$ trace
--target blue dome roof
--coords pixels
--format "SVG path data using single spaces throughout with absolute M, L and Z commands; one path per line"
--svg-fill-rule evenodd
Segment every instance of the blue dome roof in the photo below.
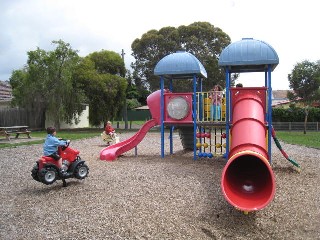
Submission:
M 272 72 L 278 64 L 279 60 L 278 56 L 276 52 L 270 45 L 265 42 L 259 40 L 255 40 L 251 38 L 243 38 L 242 40 L 232 43 L 225 48 L 222 52 L 220 56 L 218 64 L 222 67 L 228 68 L 230 72 L 263 72 L 267 69 L 267 65 L 271 65 Z
M 190 53 L 183 51 L 178 51 L 178 52 L 170 54 L 166 56 L 159 61 L 155 67 L 154 72 L 155 75 L 164 76 L 168 78 L 191 78 L 195 75 L 207 78 L 207 73 L 204 67 L 196 57 Z

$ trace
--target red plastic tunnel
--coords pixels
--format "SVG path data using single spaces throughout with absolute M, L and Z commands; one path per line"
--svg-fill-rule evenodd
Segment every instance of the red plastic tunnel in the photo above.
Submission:
M 243 211 L 252 211 L 259 210 L 267 206 L 273 199 L 275 192 L 275 180 L 273 172 L 268 160 L 267 141 L 267 133 L 265 121 L 265 110 L 266 88 L 240 88 L 231 89 L 232 107 L 232 126 L 230 134 L 230 139 L 231 143 L 229 157 L 228 161 L 223 170 L 221 184 L 223 194 L 227 201 L 236 208 Z

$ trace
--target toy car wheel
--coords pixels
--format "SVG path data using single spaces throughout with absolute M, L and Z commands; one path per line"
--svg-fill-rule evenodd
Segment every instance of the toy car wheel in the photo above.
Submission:
M 75 178 L 80 179 L 85 179 L 83 178 L 87 177 L 88 173 L 89 173 L 89 169 L 87 165 L 83 163 L 81 164 L 80 164 L 75 168 L 74 173 Z
M 41 169 L 39 173 L 39 177 L 42 183 L 46 184 L 47 185 L 54 183 L 57 179 L 58 174 L 57 170 L 53 167 L 48 167 Z
M 38 164 L 39 163 L 36 163 L 33 168 L 31 172 L 31 176 L 32 176 L 34 180 L 39 181 L 40 181 L 38 174 L 39 169 Z

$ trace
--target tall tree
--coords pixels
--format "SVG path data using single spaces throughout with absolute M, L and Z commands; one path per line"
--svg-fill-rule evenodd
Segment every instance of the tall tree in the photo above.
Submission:
M 214 26 L 207 22 L 196 22 L 187 26 L 181 26 L 177 28 L 171 27 L 165 27 L 159 30 L 151 30 L 142 35 L 141 39 L 135 39 L 131 46 L 132 50 L 132 54 L 136 61 L 131 66 L 134 70 L 133 75 L 140 79 L 144 87 L 148 88 L 152 91 L 159 89 L 159 77 L 154 75 L 153 72 L 156 65 L 161 59 L 167 55 L 183 49 L 197 57 L 204 66 L 208 73 L 208 77 L 203 83 L 204 90 L 208 90 L 215 84 L 225 85 L 225 80 L 224 71 L 218 67 L 218 58 L 223 49 L 230 44 L 230 37 L 219 28 Z M 186 81 L 182 84 L 178 81 L 174 83 L 179 90 L 190 90 L 190 86 L 182 87 L 188 83 Z
M 27 63 L 23 69 L 13 71 L 12 75 L 10 79 L 10 83 L 13 89 L 14 103 L 19 106 L 30 109 L 42 109 L 53 119 L 55 127 L 59 129 L 61 120 L 65 121 L 69 123 L 73 121 L 78 122 L 79 116 L 83 109 L 82 104 L 84 100 L 84 94 L 77 86 L 76 82 L 72 81 L 72 75 L 79 61 L 79 57 L 76 50 L 73 50 L 70 44 L 60 40 L 51 42 L 57 47 L 51 51 L 46 51 L 39 48 L 34 51 L 29 51 Z
M 104 50 L 100 50 L 102 51 L 90 53 L 88 57 L 94 62 L 96 71 L 101 74 L 108 73 L 114 75 L 126 76 L 125 75 L 126 71 L 123 59 L 122 59 L 118 53 L 112 51 Z
M 311 62 L 307 60 L 296 64 L 293 69 L 291 74 L 288 75 L 289 85 L 290 88 L 293 89 L 293 93 L 288 91 L 288 98 L 292 100 L 299 100 L 304 106 L 305 113 L 304 128 L 304 134 L 306 134 L 306 126 L 308 118 L 309 108 L 313 101 L 319 100 L 320 76 L 320 61 L 316 62 Z
M 89 104 L 89 121 L 92 125 L 99 126 L 102 122 L 106 122 L 108 120 L 112 120 L 119 115 L 125 103 L 127 84 L 126 78 L 120 77 L 121 74 L 125 72 L 125 66 L 121 56 L 114 52 L 103 50 L 101 51 L 90 54 L 82 60 L 73 76 L 75 81 L 79 83 L 87 96 Z

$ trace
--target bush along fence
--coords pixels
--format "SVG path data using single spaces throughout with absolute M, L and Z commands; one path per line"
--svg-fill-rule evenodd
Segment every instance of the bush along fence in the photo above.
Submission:
M 302 108 L 293 107 L 295 108 L 273 108 L 272 111 L 272 118 L 274 122 L 304 122 L 305 116 L 305 110 Z M 312 107 L 308 109 L 308 122 L 320 122 L 320 108 L 316 108 Z

